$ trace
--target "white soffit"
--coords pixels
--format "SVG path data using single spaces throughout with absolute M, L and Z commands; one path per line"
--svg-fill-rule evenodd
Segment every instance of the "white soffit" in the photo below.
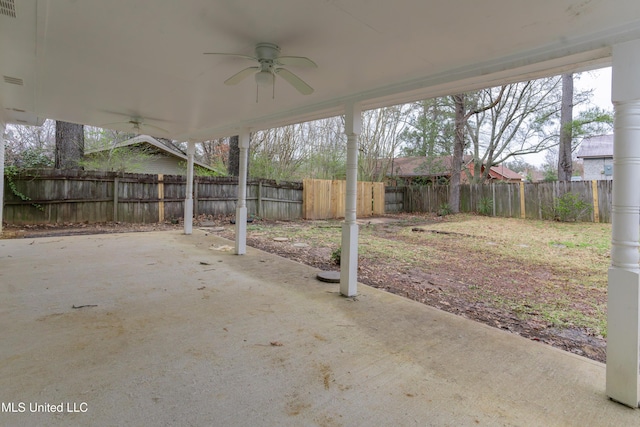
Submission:
M 169 131 L 158 136 L 187 140 L 199 140 L 238 133 L 239 128 L 265 128 L 342 113 L 344 103 L 356 100 L 367 109 L 570 71 L 607 65 L 613 44 L 640 37 L 640 3 L 635 0 L 539 0 L 487 0 L 480 2 L 401 0 L 393 2 L 373 2 L 365 0 L 273 0 L 262 2 L 251 0 L 184 0 L 177 2 L 114 0 L 16 0 L 15 17 L 0 13 L 0 74 L 23 82 L 22 86 L 0 80 L 0 102 L 5 120 L 16 122 L 20 114 L 31 119 L 44 117 L 99 126 L 139 118 L 148 124 Z M 276 78 L 275 100 L 270 90 L 262 91 L 256 104 L 256 86 L 252 76 L 232 87 L 222 84 L 229 76 L 255 63 L 242 58 L 201 54 L 205 52 L 223 52 L 253 55 L 255 43 L 268 42 L 280 45 L 283 55 L 307 56 L 318 64 L 318 69 L 287 67 L 316 89 L 311 95 L 301 95 L 281 78 Z

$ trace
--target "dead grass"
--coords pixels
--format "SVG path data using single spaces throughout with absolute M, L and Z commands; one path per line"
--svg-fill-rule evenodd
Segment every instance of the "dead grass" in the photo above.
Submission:
M 606 336 L 606 291 L 611 229 L 610 224 L 566 223 L 499 218 L 461 214 L 439 218 L 428 215 L 403 215 L 386 224 L 361 225 L 359 239 L 362 277 L 385 278 L 374 286 L 387 288 L 409 286 L 426 288 L 422 277 L 432 277 L 431 283 L 438 282 L 438 294 L 445 309 L 453 305 L 467 306 L 480 304 L 487 307 L 508 311 L 523 321 L 535 319 L 550 327 L 581 328 L 596 336 Z M 266 223 L 249 226 L 249 237 L 268 239 L 287 236 L 291 242 L 303 242 L 315 248 L 337 249 L 340 245 L 340 221 L 304 221 L 292 223 Z

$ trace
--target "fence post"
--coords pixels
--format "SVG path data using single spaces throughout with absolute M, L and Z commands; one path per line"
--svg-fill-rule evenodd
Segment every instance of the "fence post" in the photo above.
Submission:
M 164 222 L 164 189 L 163 174 L 158 174 L 158 222 L 160 223 Z
M 262 216 L 262 191 L 263 185 L 261 179 L 258 184 L 257 203 L 256 212 L 257 210 L 257 216 L 260 217 Z
M 198 217 L 199 213 L 198 208 L 198 193 L 199 181 L 199 177 L 196 176 L 194 179 L 193 194 L 193 201 L 194 217 Z
M 526 218 L 525 207 L 525 201 L 524 186 L 524 182 L 520 182 L 520 200 L 521 214 L 521 218 L 524 219 Z
M 113 186 L 113 221 L 116 222 L 118 221 L 118 202 L 119 183 L 119 179 L 116 175 L 116 177 L 114 177 Z
M 495 189 L 495 183 L 493 183 L 491 184 L 492 188 L 492 213 L 495 218 L 496 215 L 496 208 Z
M 597 181 L 592 179 L 592 187 L 593 207 L 593 215 L 594 221 L 595 223 L 599 223 L 599 212 L 598 193 Z

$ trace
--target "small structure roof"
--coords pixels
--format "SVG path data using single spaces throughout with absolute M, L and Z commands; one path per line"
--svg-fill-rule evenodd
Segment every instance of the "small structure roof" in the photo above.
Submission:
M 115 144 L 116 149 L 117 148 L 142 144 L 147 144 L 173 157 L 179 158 L 185 161 L 188 161 L 188 157 L 182 152 L 174 148 L 172 148 L 153 137 L 148 135 L 139 135 L 135 137 Z M 224 175 L 226 173 L 216 169 L 211 166 L 196 160 L 194 160 L 194 164 L 198 166 Z M 93 154 L 111 149 L 111 147 L 92 150 L 88 150 L 85 154 Z
M 608 135 L 602 135 L 584 138 L 581 143 L 577 155 L 578 158 L 601 158 L 606 157 L 613 158 L 613 141 L 614 137 L 612 133 Z

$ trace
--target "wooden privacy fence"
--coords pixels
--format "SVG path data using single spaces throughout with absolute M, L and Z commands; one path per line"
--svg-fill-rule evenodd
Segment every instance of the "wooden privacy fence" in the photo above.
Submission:
M 11 225 L 76 222 L 101 222 L 118 221 L 132 223 L 148 223 L 183 218 L 186 189 L 186 177 L 173 175 L 118 174 L 110 172 L 40 170 L 26 172 L 16 177 L 5 179 L 5 193 L 4 220 Z M 272 219 L 298 219 L 302 217 L 302 184 L 297 182 L 249 181 L 247 187 L 247 206 L 249 215 Z M 194 215 L 229 215 L 235 213 L 238 183 L 236 178 L 197 177 L 194 186 Z M 19 194 L 30 199 L 25 201 L 11 189 Z
M 571 192 L 593 207 L 588 217 L 582 219 L 597 222 L 611 222 L 612 181 L 598 181 L 553 182 L 545 183 L 501 183 L 466 185 L 461 185 L 460 194 L 460 212 L 478 212 L 483 204 L 490 200 L 492 208 L 491 214 L 495 216 L 535 219 L 552 219 L 552 207 L 555 199 Z M 412 186 L 410 187 L 387 187 L 386 192 L 387 212 L 437 212 L 449 202 L 449 186 Z
M 343 218 L 345 214 L 346 181 L 330 180 L 307 179 L 303 181 L 303 217 L 306 219 L 328 219 Z M 385 213 L 385 188 L 383 183 L 379 182 L 357 182 L 357 210 L 356 215 L 359 217 L 365 217 L 375 215 L 381 215 Z

